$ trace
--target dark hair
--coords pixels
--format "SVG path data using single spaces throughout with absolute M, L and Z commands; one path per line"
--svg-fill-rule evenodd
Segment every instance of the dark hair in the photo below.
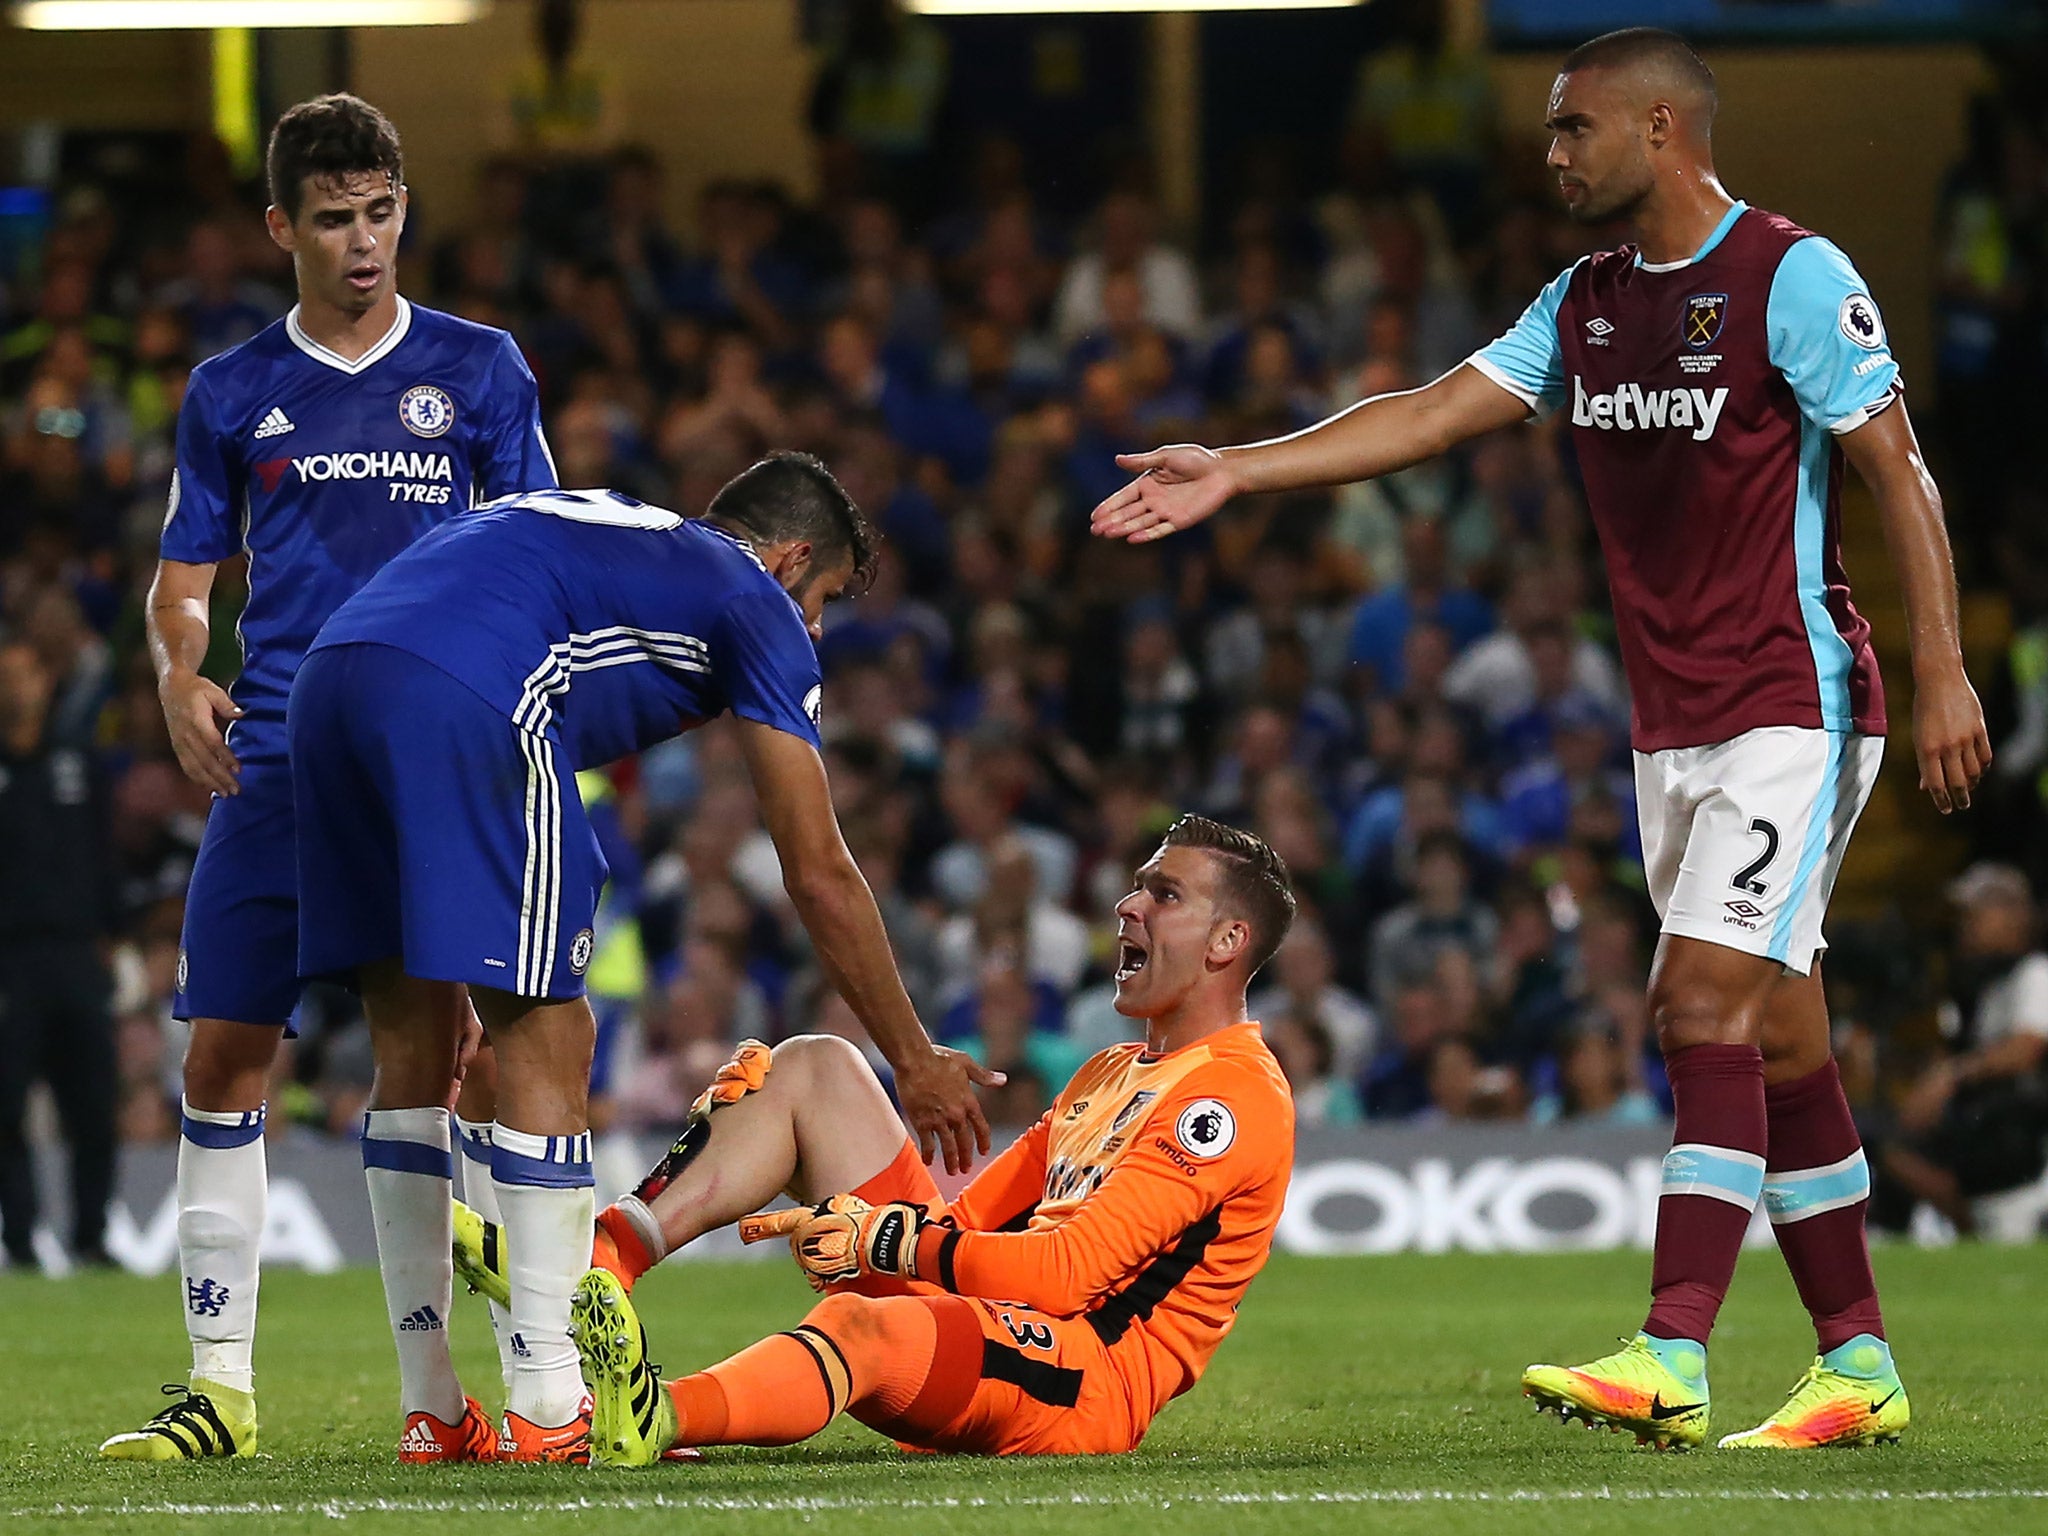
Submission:
M 272 129 L 265 158 L 270 200 L 292 220 L 299 215 L 306 178 L 339 184 L 354 176 L 385 173 L 395 191 L 403 179 L 402 152 L 397 129 L 379 110 L 350 93 L 331 93 L 302 102 L 285 112 Z
M 805 539 L 811 544 L 822 570 L 845 558 L 852 564 L 851 591 L 863 590 L 873 577 L 879 537 L 852 498 L 819 459 L 803 452 L 779 451 L 765 456 L 728 482 L 713 497 L 704 516 L 763 544 Z
M 1219 867 L 1218 904 L 1231 915 L 1243 917 L 1251 927 L 1252 936 L 1247 979 L 1261 969 L 1279 948 L 1294 919 L 1297 905 L 1286 863 L 1264 840 L 1253 834 L 1196 814 L 1183 814 L 1171 824 L 1163 839 L 1163 846 L 1196 848 L 1212 855 Z
M 1641 68 L 1660 71 L 1702 95 L 1710 117 L 1718 98 L 1715 78 L 1709 66 L 1683 37 L 1672 31 L 1649 27 L 1634 27 L 1608 32 L 1576 47 L 1562 62 L 1561 74 L 1589 67 Z

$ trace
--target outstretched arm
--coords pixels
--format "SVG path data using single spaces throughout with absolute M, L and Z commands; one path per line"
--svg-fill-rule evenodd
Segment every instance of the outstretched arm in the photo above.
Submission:
M 1903 590 L 1915 687 L 1913 731 L 1921 785 L 1943 814 L 1970 806 L 1971 793 L 1989 765 L 1992 755 L 1980 702 L 1966 674 L 1961 650 L 1956 581 L 1939 493 L 1925 463 L 1903 400 L 1896 401 L 1838 439 L 1845 453 L 1875 496 L 1891 558 Z
M 1098 536 L 1143 544 L 1204 521 L 1232 497 L 1354 482 L 1390 473 L 1437 456 L 1461 442 L 1522 420 L 1529 414 L 1529 404 L 1467 363 L 1422 388 L 1369 398 L 1313 426 L 1279 439 L 1216 450 L 1186 443 L 1117 458 L 1118 465 L 1139 475 L 1131 484 L 1102 501 L 1092 512 L 1091 531 Z
M 900 1101 L 927 1161 L 942 1148 L 949 1172 L 964 1172 L 991 1145 L 988 1124 L 974 1092 L 975 1083 L 1001 1084 L 1003 1075 L 984 1069 L 959 1052 L 931 1044 L 904 989 L 874 897 L 844 843 L 833 808 L 823 761 L 808 741 L 757 721 L 740 717 L 736 723 L 766 826 L 780 859 L 786 889 L 817 950 L 821 966 L 894 1069 Z

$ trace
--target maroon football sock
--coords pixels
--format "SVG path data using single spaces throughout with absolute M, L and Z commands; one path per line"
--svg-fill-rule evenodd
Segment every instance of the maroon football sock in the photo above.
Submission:
M 1885 1337 L 1865 1231 L 1870 1182 L 1859 1138 L 1833 1058 L 1803 1078 L 1766 1088 L 1769 1136 L 1764 1197 L 1780 1249 L 1815 1325 L 1819 1352 L 1824 1354 L 1861 1333 Z
M 1675 1105 L 1674 1146 L 1665 1159 L 1653 1261 L 1651 1310 L 1642 1331 L 1652 1336 L 1706 1342 L 1729 1285 L 1761 1189 L 1767 1136 L 1762 1055 L 1755 1046 L 1711 1044 L 1683 1048 L 1667 1057 L 1666 1065 Z

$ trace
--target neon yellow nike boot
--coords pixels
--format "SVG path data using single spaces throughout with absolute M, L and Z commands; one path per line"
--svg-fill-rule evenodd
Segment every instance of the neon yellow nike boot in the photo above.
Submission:
M 1785 1404 L 1757 1428 L 1724 1436 L 1718 1443 L 1722 1449 L 1809 1449 L 1895 1443 L 1910 1422 L 1910 1406 L 1885 1341 L 1865 1333 L 1816 1358 L 1794 1388 Z
M 1662 1340 L 1638 1333 L 1622 1350 L 1575 1368 L 1530 1365 L 1521 1376 L 1524 1395 L 1536 1401 L 1538 1412 L 1555 1411 L 1564 1422 L 1577 1418 L 1586 1423 L 1634 1433 L 1639 1443 L 1662 1449 L 1688 1449 L 1704 1444 L 1710 1422 L 1705 1346 L 1690 1340 Z

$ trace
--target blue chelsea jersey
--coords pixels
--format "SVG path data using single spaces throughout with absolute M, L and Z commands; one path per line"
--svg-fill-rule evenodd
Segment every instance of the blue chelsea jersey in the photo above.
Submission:
M 609 491 L 558 491 L 509 497 L 430 532 L 371 579 L 324 627 L 314 649 L 367 642 L 405 650 L 447 671 L 529 733 L 560 739 L 576 769 L 598 766 L 653 745 L 728 710 L 819 746 L 820 664 L 800 608 L 746 543 L 713 526 Z
M 203 363 L 192 373 L 178 423 L 176 466 L 161 544 L 163 559 L 204 565 L 247 551 L 250 592 L 239 626 L 244 661 L 232 693 L 246 714 L 234 729 L 233 748 L 243 757 L 283 756 L 285 704 L 296 668 L 325 621 L 380 568 L 431 528 L 485 500 L 558 483 L 539 417 L 536 383 L 509 334 L 400 300 L 392 330 L 359 359 L 350 361 L 306 336 L 294 311 L 247 342 Z

